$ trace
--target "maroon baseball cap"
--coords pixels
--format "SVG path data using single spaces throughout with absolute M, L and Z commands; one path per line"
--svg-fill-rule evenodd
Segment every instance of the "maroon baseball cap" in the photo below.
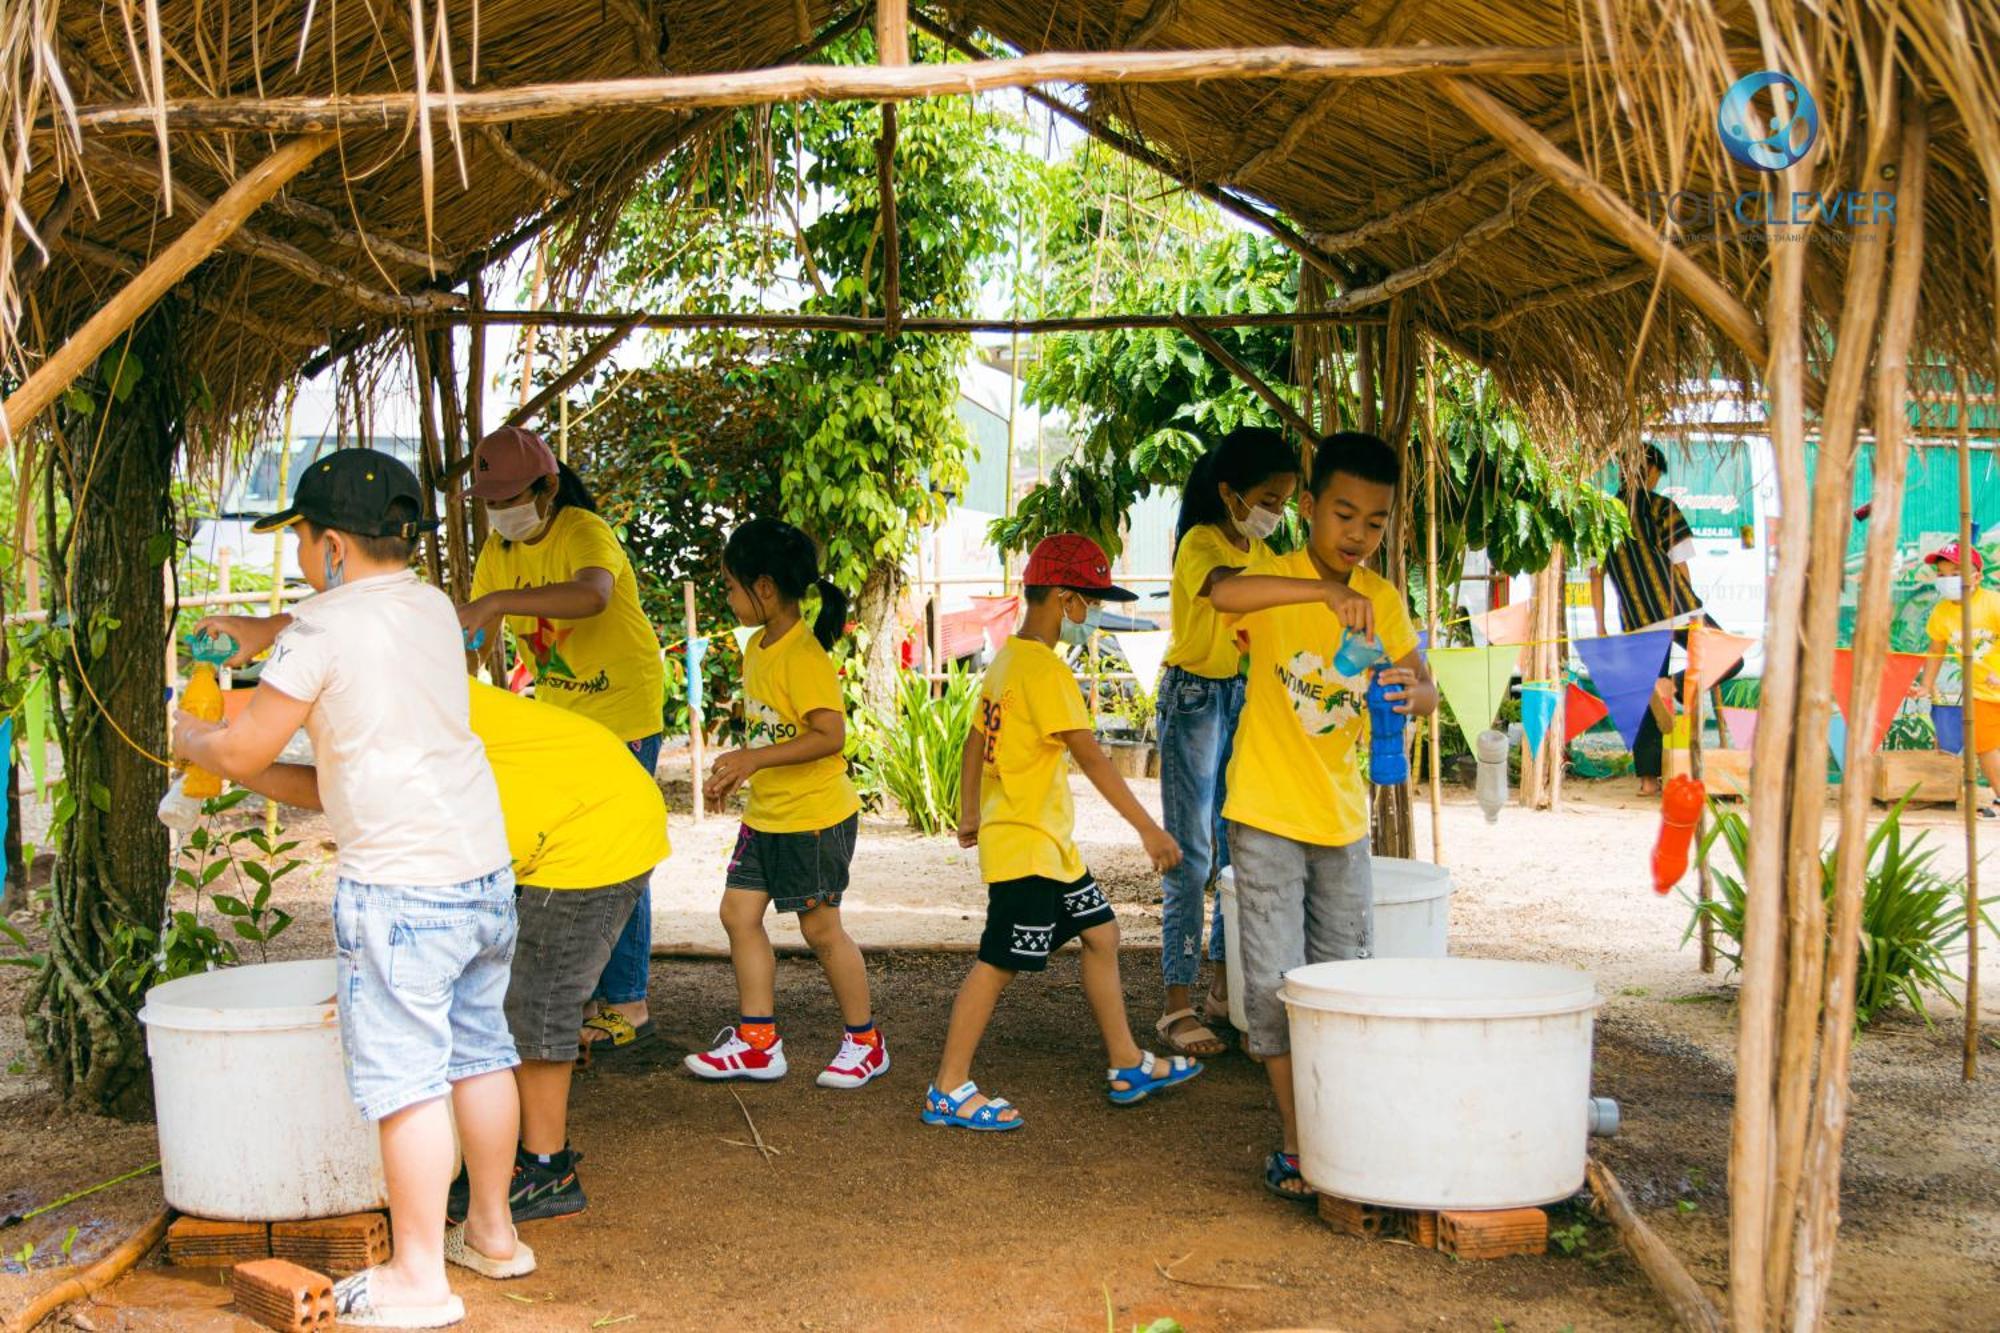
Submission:
M 1961 558 L 1959 543 L 1954 541 L 1931 552 L 1924 557 L 1924 562 L 1929 565 L 1935 565 L 1942 562 L 1949 562 L 1963 567 L 1967 562 Z M 1983 573 L 1983 559 L 1976 547 L 1970 554 L 1970 563 L 1973 574 Z
M 459 494 L 487 501 L 506 500 L 520 494 L 540 478 L 558 474 L 558 463 L 553 453 L 538 435 L 521 427 L 508 425 L 501 427 L 483 437 L 475 449 L 471 484 Z
M 1128 602 L 1137 600 L 1137 594 L 1111 583 L 1109 561 L 1101 547 L 1088 537 L 1073 533 L 1062 533 L 1043 538 L 1032 551 L 1023 575 L 1023 585 L 1060 587 L 1107 601 Z

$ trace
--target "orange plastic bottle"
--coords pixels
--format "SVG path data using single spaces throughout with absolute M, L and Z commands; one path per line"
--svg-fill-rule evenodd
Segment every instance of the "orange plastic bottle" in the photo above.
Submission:
M 1657 894 L 1666 895 L 1687 871 L 1690 844 L 1705 802 L 1705 787 L 1699 780 L 1683 775 L 1674 777 L 1665 786 L 1661 813 L 1662 821 L 1651 859 L 1653 885 Z
M 222 720 L 224 707 L 217 669 L 213 663 L 198 660 L 194 664 L 182 694 L 181 707 L 191 715 L 206 721 L 216 722 Z M 222 795 L 223 778 L 196 766 L 188 765 L 182 787 L 183 793 L 193 800 L 205 800 Z

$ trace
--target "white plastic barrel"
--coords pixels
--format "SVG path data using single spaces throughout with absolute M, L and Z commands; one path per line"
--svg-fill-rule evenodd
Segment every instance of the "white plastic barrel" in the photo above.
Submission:
M 140 1018 L 148 1027 L 164 1193 L 168 1204 L 191 1215 L 222 1220 L 299 1220 L 380 1208 L 387 1203 L 377 1132 L 361 1116 L 349 1096 L 335 1006 L 335 963 L 329 959 L 240 966 L 170 981 L 148 991 Z
M 1568 968 L 1490 959 L 1367 959 L 1311 965 L 1291 971 L 1280 991 L 1289 1015 L 1303 1176 L 1314 1189 L 1352 1200 L 1411 1209 L 1491 1209 L 1552 1203 L 1572 1196 L 1584 1180 L 1594 1012 L 1599 1003 L 1591 976 Z
M 1448 869 L 1426 862 L 1371 855 L 1376 957 L 1444 957 L 1447 952 L 1451 878 Z M 1221 870 L 1216 881 L 1222 906 L 1225 940 L 1225 960 L 1231 979 L 1229 999 L 1229 1021 L 1240 1032 L 1248 1028 L 1237 978 L 1242 975 L 1240 949 L 1236 939 L 1236 889 L 1233 867 Z

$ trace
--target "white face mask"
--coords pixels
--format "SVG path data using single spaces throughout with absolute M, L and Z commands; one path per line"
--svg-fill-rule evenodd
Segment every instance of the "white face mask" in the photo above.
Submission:
M 1267 540 L 1278 528 L 1282 521 L 1281 514 L 1259 506 L 1249 506 L 1245 518 L 1237 519 L 1232 511 L 1229 519 L 1238 532 L 1254 540 Z
M 1963 577 L 1958 575 L 1938 577 L 1934 582 L 1940 598 L 1947 601 L 1961 600 L 1963 596 Z
M 504 540 L 519 542 L 532 536 L 543 526 L 543 519 L 533 498 L 524 503 L 506 508 L 488 508 L 488 517 L 493 530 Z

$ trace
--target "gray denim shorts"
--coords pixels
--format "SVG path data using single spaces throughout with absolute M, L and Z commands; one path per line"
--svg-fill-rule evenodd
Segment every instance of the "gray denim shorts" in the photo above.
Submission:
M 578 1034 L 582 1015 L 622 929 L 650 878 L 650 872 L 630 880 L 598 888 L 554 889 L 521 885 L 517 899 L 519 928 L 505 1003 L 506 1018 L 521 1060 L 567 1063 L 580 1055 Z
M 1241 988 L 1249 1030 L 1243 1035 L 1248 1049 L 1258 1055 L 1283 1055 L 1289 1053 L 1289 1019 L 1277 992 L 1286 971 L 1311 963 L 1370 957 L 1373 949 L 1372 872 L 1367 840 L 1343 846 L 1309 845 L 1231 820 L 1228 831 L 1237 892 L 1236 934 L 1240 945 L 1243 975 L 1230 981 Z

